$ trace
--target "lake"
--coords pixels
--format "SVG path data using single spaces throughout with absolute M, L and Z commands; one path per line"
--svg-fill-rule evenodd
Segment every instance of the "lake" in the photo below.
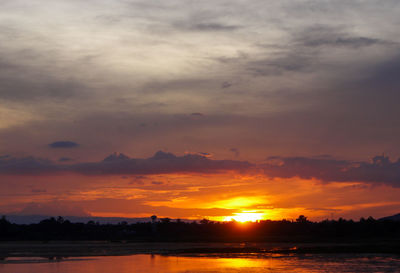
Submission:
M 10 273 L 87 273 L 154 272 L 160 273 L 173 272 L 211 272 L 215 273 L 230 272 L 341 272 L 400 272 L 400 255 L 364 254 L 336 254 L 270 255 L 222 256 L 217 255 L 197 256 L 170 256 L 143 254 L 126 256 L 109 256 L 66 258 L 59 260 L 52 260 L 41 258 L 28 257 L 18 258 L 8 258 L 0 263 L 0 272 Z

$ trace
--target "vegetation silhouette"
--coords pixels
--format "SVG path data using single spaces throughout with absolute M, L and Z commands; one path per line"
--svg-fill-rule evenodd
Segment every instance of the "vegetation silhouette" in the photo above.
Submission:
M 131 224 L 124 222 L 116 224 L 101 224 L 91 221 L 84 223 L 73 223 L 61 217 L 46 219 L 36 224 L 15 224 L 10 222 L 3 216 L 0 220 L 0 241 L 39 241 L 62 240 L 103 240 L 117 242 L 207 242 L 238 242 L 242 241 L 253 242 L 301 242 L 358 241 L 372 240 L 376 239 L 395 240 L 400 240 L 400 221 L 376 220 L 371 217 L 366 219 L 362 218 L 358 221 L 341 219 L 335 220 L 326 220 L 319 222 L 310 222 L 303 214 L 294 221 L 284 220 L 277 221 L 265 220 L 254 222 L 241 223 L 233 221 L 229 222 L 217 222 L 204 219 L 198 222 L 185 222 L 178 219 L 174 221 L 168 218 L 158 218 L 153 214 L 151 221 Z

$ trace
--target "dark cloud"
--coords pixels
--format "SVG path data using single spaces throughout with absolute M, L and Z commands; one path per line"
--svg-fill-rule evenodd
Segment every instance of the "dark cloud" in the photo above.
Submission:
M 25 206 L 21 211 L 16 214 L 21 215 L 41 215 L 62 216 L 91 216 L 86 210 L 79 206 L 69 204 L 65 202 L 54 201 L 49 203 L 38 203 L 32 202 Z
M 395 162 L 390 161 L 388 157 L 382 156 L 376 156 L 369 162 L 354 162 L 346 160 L 327 159 L 321 158 L 291 157 L 283 158 L 275 157 L 268 163 L 262 166 L 267 176 L 284 178 L 297 177 L 304 179 L 317 179 L 326 182 L 355 182 L 382 183 L 396 187 L 400 187 L 400 159 Z
M 332 155 L 326 154 L 320 154 L 322 155 L 317 155 L 313 156 L 313 158 L 326 159 L 332 159 L 333 157 Z
M 11 174 L 30 175 L 28 174 L 36 175 L 57 172 L 62 170 L 61 166 L 56 165 L 51 161 L 47 159 L 33 158 L 35 157 L 18 158 L 10 157 L 6 158 L 0 159 L 0 173 L 5 174 Z
M 85 144 L 78 157 L 94 158 L 114 150 L 145 153 L 154 149 L 168 148 L 183 153 L 187 147 L 196 151 L 211 151 L 218 156 L 240 143 L 244 150 L 261 151 L 247 154 L 254 157 L 261 155 L 263 147 L 273 154 L 290 154 L 289 150 L 296 154 L 333 153 L 354 158 L 383 150 L 399 154 L 395 146 L 400 135 L 399 116 L 399 60 L 389 51 L 396 46 L 388 42 L 397 40 L 398 5 L 393 2 L 381 6 L 369 1 L 362 5 L 341 1 L 331 4 L 314 1 L 280 1 L 276 3 L 256 0 L 249 4 L 239 0 L 216 4 L 210 1 L 191 3 L 131 3 L 121 6 L 121 0 L 110 5 L 100 2 L 96 10 L 80 8 L 88 21 L 82 24 L 81 15 L 66 12 L 56 9 L 60 1 L 53 1 L 54 12 L 60 20 L 59 31 L 52 32 L 51 24 L 40 23 L 48 16 L 45 6 L 35 5 L 35 11 L 15 14 L 15 23 L 3 21 L 0 32 L 7 32 L 0 47 L 0 97 L 22 105 L 11 105 L 9 109 L 17 109 L 26 120 L 11 122 L 11 127 L 1 127 L 0 134 L 4 153 L 47 155 L 33 147 L 41 147 L 43 139 L 55 140 L 54 133 Z M 87 31 L 106 38 L 112 32 L 116 38 L 87 46 Z M 62 105 L 54 105 L 46 100 L 31 100 L 46 98 L 60 98 Z M 70 28 L 83 30 L 75 38 L 66 34 Z M 64 6 L 70 8 L 87 7 L 72 1 Z M 134 67 L 136 78 L 124 72 L 126 67 Z M 376 23 L 378 9 L 387 20 Z M 174 62 L 173 71 L 164 68 L 170 59 Z M 169 39 L 152 30 L 167 30 Z M 205 112 L 207 116 L 189 116 L 194 111 Z M 186 119 L 168 118 L 187 112 Z M 14 14 L 6 5 L 0 12 L 6 14 Z M 127 65 L 119 66 L 117 58 L 123 58 Z M 98 17 L 106 17 L 106 22 L 99 24 Z M 235 84 L 228 89 L 220 88 L 228 86 L 228 80 Z M 261 43 L 268 44 L 268 48 L 254 46 Z M 100 56 L 91 61 L 86 56 Z M 75 101 L 64 99 L 79 96 Z M 168 59 L 159 58 L 154 51 Z M 137 26 L 133 35 L 132 25 Z M 150 62 L 154 69 L 147 69 Z M 40 122 L 40 134 L 36 133 Z
M 234 152 L 235 157 L 237 157 L 241 154 L 240 153 L 239 149 L 235 148 L 231 148 L 230 150 L 233 154 Z
M 346 46 L 354 48 L 360 48 L 358 47 L 368 46 L 376 44 L 381 44 L 384 42 L 380 40 L 372 38 L 362 37 L 342 37 L 334 38 L 330 37 L 332 38 L 321 39 L 313 39 L 304 41 L 304 45 L 307 46 L 315 47 L 320 46 Z
M 73 159 L 68 157 L 61 157 L 61 159 L 60 157 L 58 161 L 61 162 L 66 162 L 73 161 Z
M 391 94 L 392 95 L 400 96 L 398 90 L 400 83 L 400 77 L 398 76 L 398 72 L 400 68 L 400 55 L 397 54 L 389 59 L 385 60 L 382 62 L 378 63 L 374 66 L 369 68 L 367 71 L 365 80 L 361 83 L 365 85 L 369 89 L 373 88 L 373 89 L 380 93 L 382 92 Z
M 123 162 L 121 161 L 129 160 L 130 158 L 122 153 L 120 153 L 114 152 L 114 153 L 104 159 L 103 162 Z
M 314 64 L 316 60 L 312 53 L 303 50 L 301 51 L 295 51 L 290 52 L 283 52 L 279 54 L 275 57 L 262 58 L 255 60 L 249 61 L 246 65 L 248 70 L 252 75 L 257 76 L 272 76 L 281 75 L 285 73 L 292 72 L 311 72 L 315 69 Z
M 241 28 L 240 26 L 234 25 L 230 25 L 219 23 L 198 23 L 192 24 L 185 22 L 181 22 L 183 23 L 175 23 L 174 26 L 183 29 L 192 31 L 209 32 L 231 31 L 234 31 Z
M 45 189 L 32 189 L 31 192 L 34 193 L 45 193 L 48 191 Z
M 48 145 L 49 147 L 54 148 L 75 148 L 79 146 L 79 144 L 75 142 L 69 141 L 57 141 Z
M 228 88 L 232 86 L 232 83 L 228 82 L 223 82 L 221 86 L 223 88 Z
M 200 153 L 196 153 L 200 156 L 201 156 L 209 158 L 213 156 L 213 154 L 212 153 L 204 152 L 198 152 Z
M 135 185 L 135 184 L 139 185 L 143 185 L 145 184 L 146 176 L 142 175 L 137 175 L 132 178 L 132 180 L 127 184 L 131 185 Z
M 0 86 L 0 99 L 23 102 L 34 100 L 43 99 L 63 100 L 72 98 L 82 93 L 85 89 L 83 84 L 71 78 L 66 79 L 47 73 L 42 73 L 38 70 L 46 70 L 38 64 L 36 68 L 28 64 L 24 65 L 18 63 L 18 59 L 24 57 L 20 54 L 15 57 L 14 63 L 1 57 L 2 52 L 0 47 L 0 80 L 2 84 Z M 40 59 L 41 55 L 36 57 Z
M 177 173 L 215 173 L 223 171 L 245 171 L 251 169 L 258 169 L 263 171 L 266 176 L 284 178 L 298 177 L 304 179 L 316 179 L 325 182 L 354 182 L 381 183 L 400 188 L 400 159 L 394 162 L 390 161 L 388 157 L 382 156 L 375 156 L 371 162 L 357 162 L 346 160 L 339 160 L 332 157 L 281 157 L 277 156 L 268 158 L 267 163 L 256 165 L 244 161 L 226 160 L 213 160 L 203 155 L 197 154 L 187 154 L 183 156 L 177 156 L 171 153 L 158 151 L 153 157 L 143 159 L 131 158 L 122 154 L 115 153 L 99 162 L 80 163 L 67 165 L 54 163 L 50 160 L 31 158 L 6 158 L 0 159 L 0 174 L 29 175 L 72 173 L 87 175 L 136 175 L 135 182 L 142 182 L 142 175 Z M 239 152 L 233 148 L 231 152 Z
M 247 70 L 256 76 L 272 76 L 290 72 L 308 72 L 319 73 L 324 70 L 334 68 L 334 63 L 324 63 L 320 60 L 332 54 L 333 47 L 342 50 L 350 50 L 377 45 L 388 48 L 394 48 L 398 46 L 398 43 L 373 37 L 369 37 L 352 34 L 348 29 L 339 26 L 319 25 L 289 31 L 289 38 L 287 43 L 283 44 L 256 44 L 259 47 L 268 49 L 265 57 L 261 55 L 256 59 L 248 60 L 245 65 Z M 332 73 L 338 74 L 339 70 Z M 275 54 L 270 54 L 271 50 Z
M 19 159 L 15 158 L 8 158 L 0 159 L 0 173 L 21 175 L 30 174 L 54 174 L 68 172 L 86 175 L 125 175 L 132 174 L 141 175 L 154 174 L 177 173 L 185 172 L 190 173 L 213 173 L 230 170 L 242 171 L 252 167 L 253 165 L 247 162 L 242 161 L 222 160 L 213 160 L 203 155 L 195 154 L 189 154 L 182 156 L 175 156 L 175 154 L 158 151 L 154 156 L 146 159 L 138 159 L 130 158 L 122 154 L 115 153 L 109 156 L 100 162 L 82 163 L 67 165 L 56 164 L 49 160 L 37 159 L 32 157 Z
M 150 215 L 154 214 L 155 210 L 159 215 L 176 215 L 176 217 L 195 217 L 201 215 L 214 216 L 229 215 L 236 211 L 234 209 L 216 208 L 205 209 L 203 208 L 176 208 L 164 206 L 152 206 L 144 204 L 143 200 L 138 200 L 134 199 L 130 200 L 120 199 L 110 199 L 103 198 L 99 199 L 93 200 L 69 201 L 58 201 L 38 203 L 33 202 L 27 205 L 17 214 L 20 215 L 36 215 L 69 216 L 90 216 L 90 212 L 95 212 L 99 211 L 104 212 L 131 213 L 138 213 L 138 212 Z
M 305 29 L 299 33 L 294 33 L 294 38 L 293 42 L 295 46 L 316 47 L 345 47 L 357 49 L 357 48 L 375 45 L 389 45 L 394 43 L 392 42 L 376 38 L 360 36 L 352 35 L 351 33 L 347 33 L 345 29 L 340 27 L 336 27 L 320 25 L 319 26 L 315 26 Z

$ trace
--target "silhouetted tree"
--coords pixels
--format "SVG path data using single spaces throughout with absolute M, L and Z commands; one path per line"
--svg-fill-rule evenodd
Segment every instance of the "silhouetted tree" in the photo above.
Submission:
M 305 223 L 310 222 L 306 219 L 308 218 L 303 215 L 300 215 L 296 220 L 296 222 L 301 223 Z
M 205 225 L 211 222 L 209 221 L 211 220 L 209 220 L 205 218 L 201 220 L 200 223 L 201 224 Z
M 111 224 L 101 224 L 90 221 L 86 223 L 73 223 L 61 217 L 46 219 L 37 224 L 22 225 L 12 224 L 4 217 L 0 217 L 0 240 L 41 240 L 45 241 L 52 240 L 106 240 L 119 241 L 123 240 L 144 241 L 258 241 L 281 240 L 317 241 L 326 240 L 337 241 L 339 237 L 348 240 L 368 239 L 375 238 L 374 240 L 383 238 L 400 241 L 400 222 L 385 220 L 376 220 L 371 217 L 367 219 L 362 218 L 357 222 L 341 218 L 337 220 L 326 220 L 319 222 L 310 222 L 305 215 L 300 215 L 294 222 L 286 220 L 277 221 L 267 220 L 246 224 L 246 228 L 242 228 L 242 224 L 233 221 L 229 222 L 213 222 L 207 219 L 203 219 L 198 223 L 194 222 L 172 221 L 168 218 L 163 218 L 158 223 L 155 215 L 147 222 L 130 224 L 123 222 L 115 225 Z

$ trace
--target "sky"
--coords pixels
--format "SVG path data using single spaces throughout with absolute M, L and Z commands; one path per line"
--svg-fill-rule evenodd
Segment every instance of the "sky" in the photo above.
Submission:
M 160 217 L 222 220 L 248 213 L 256 214 L 263 219 L 294 219 L 302 213 L 313 220 L 388 216 L 400 212 L 400 106 L 400 29 L 400 3 L 396 0 L 284 0 L 276 1 L 254 0 L 168 0 L 88 0 L 1 0 L 0 9 L 0 214 L 38 215 L 147 217 L 154 214 Z

